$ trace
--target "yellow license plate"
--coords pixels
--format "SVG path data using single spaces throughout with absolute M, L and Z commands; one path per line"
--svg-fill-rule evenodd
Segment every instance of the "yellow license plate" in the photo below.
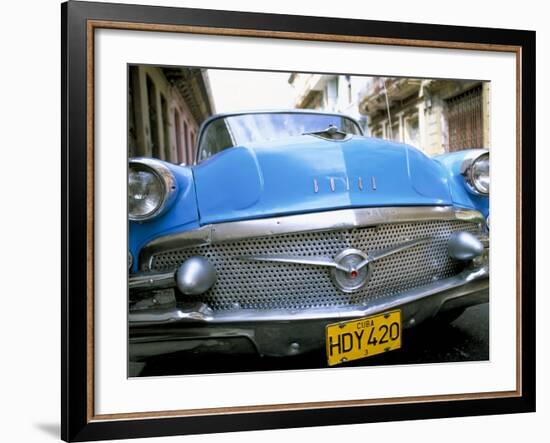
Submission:
M 401 310 L 396 310 L 368 317 L 326 325 L 326 350 L 329 366 L 375 355 L 401 348 Z

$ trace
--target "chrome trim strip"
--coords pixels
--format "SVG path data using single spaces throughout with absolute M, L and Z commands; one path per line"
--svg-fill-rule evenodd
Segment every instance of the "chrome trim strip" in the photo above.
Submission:
M 129 276 L 129 282 L 128 286 L 130 290 L 141 289 L 158 289 L 176 287 L 176 282 L 175 277 L 177 272 L 175 271 L 161 272 L 162 273 L 156 272 L 138 273 Z
M 198 309 L 194 308 L 190 310 L 182 307 L 132 312 L 128 313 L 130 326 L 135 327 L 173 323 L 196 323 L 206 325 L 229 323 L 268 322 L 283 322 L 299 320 L 338 319 L 352 319 L 375 314 L 400 307 L 440 293 L 446 293 L 441 303 L 477 291 L 489 289 L 489 270 L 487 266 L 477 268 L 470 268 L 453 277 L 435 282 L 431 284 L 404 292 L 392 297 L 375 300 L 367 306 L 361 305 L 344 307 L 342 306 L 334 307 L 312 308 L 300 310 L 281 309 L 263 310 L 243 309 L 231 311 L 212 311 L 203 304 Z
M 140 263 L 145 263 L 147 268 L 153 255 L 163 251 L 204 245 L 266 236 L 305 232 L 339 230 L 394 223 L 416 222 L 434 220 L 459 220 L 484 223 L 483 215 L 477 210 L 448 206 L 422 206 L 418 207 L 391 207 L 348 209 L 240 221 L 206 225 L 194 230 L 171 234 L 154 239 L 142 249 Z
M 159 325 L 176 322 L 177 321 L 210 321 L 214 318 L 212 310 L 202 303 L 194 303 L 185 307 L 169 308 L 159 308 L 143 310 L 129 311 L 129 323 L 134 326 L 138 325 Z
M 317 257 L 297 256 L 275 255 L 259 255 L 255 256 L 242 256 L 236 257 L 242 260 L 251 261 L 264 261 L 269 262 L 290 263 L 326 267 L 332 267 L 347 272 L 351 271 L 348 268 L 341 265 L 329 257 Z
M 300 264 L 335 268 L 345 272 L 351 272 L 353 269 L 358 271 L 368 264 L 394 254 L 398 253 L 402 251 L 431 241 L 432 237 L 427 237 L 408 241 L 392 247 L 376 251 L 367 251 L 365 259 L 354 268 L 352 269 L 342 265 L 333 259 L 329 257 L 299 256 L 283 255 L 265 255 L 243 256 L 236 257 L 242 260 L 275 262 Z
M 368 258 L 365 263 L 360 263 L 357 267 L 357 269 L 360 269 L 367 264 L 384 258 L 411 248 L 419 245 L 429 243 L 434 239 L 431 237 L 424 237 L 404 242 L 395 246 L 386 248 L 381 250 L 373 251 L 368 251 Z

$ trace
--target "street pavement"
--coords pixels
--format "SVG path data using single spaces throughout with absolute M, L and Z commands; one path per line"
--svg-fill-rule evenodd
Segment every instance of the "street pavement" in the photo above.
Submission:
M 487 303 L 469 308 L 457 319 L 449 324 L 427 323 L 403 332 L 401 349 L 340 365 L 349 367 L 364 366 L 452 362 L 467 361 L 481 361 L 489 359 L 489 306 Z M 261 358 L 255 355 L 205 355 L 175 354 L 150 361 L 145 367 L 140 376 L 150 376 L 261 371 L 323 368 L 327 366 L 324 350 L 287 358 L 265 357 Z

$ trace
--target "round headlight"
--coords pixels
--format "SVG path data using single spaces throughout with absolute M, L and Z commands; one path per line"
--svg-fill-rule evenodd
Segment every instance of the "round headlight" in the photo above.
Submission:
M 473 155 L 465 159 L 462 166 L 461 171 L 465 178 L 465 179 L 471 190 L 479 194 L 488 195 L 490 191 L 490 184 L 489 153 L 486 151 L 474 151 Z
M 176 182 L 171 172 L 164 164 L 151 159 L 134 159 L 130 162 L 128 180 L 128 216 L 131 221 L 144 221 L 159 215 L 166 209 L 173 198 L 176 191 Z
M 471 167 L 471 179 L 473 185 L 477 191 L 483 194 L 489 194 L 490 183 L 489 168 L 489 154 L 484 154 L 474 161 Z

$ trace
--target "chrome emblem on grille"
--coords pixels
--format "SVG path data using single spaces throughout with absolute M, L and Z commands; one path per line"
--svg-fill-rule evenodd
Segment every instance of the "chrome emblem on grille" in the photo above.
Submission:
M 357 249 L 350 248 L 341 252 L 334 258 L 334 262 L 340 266 L 331 268 L 331 276 L 334 283 L 338 288 L 344 292 L 354 292 L 362 288 L 369 280 L 371 272 L 371 266 L 369 266 L 369 259 L 367 254 Z

